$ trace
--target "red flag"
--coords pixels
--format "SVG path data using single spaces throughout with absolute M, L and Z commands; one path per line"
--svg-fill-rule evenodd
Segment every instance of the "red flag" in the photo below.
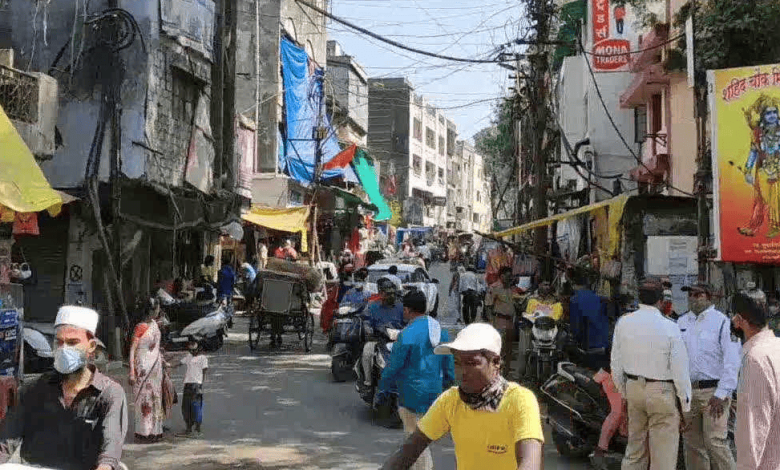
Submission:
M 354 144 L 349 147 L 338 154 L 329 161 L 323 165 L 323 170 L 329 170 L 337 168 L 344 168 L 351 163 L 355 156 L 357 148 L 357 144 Z

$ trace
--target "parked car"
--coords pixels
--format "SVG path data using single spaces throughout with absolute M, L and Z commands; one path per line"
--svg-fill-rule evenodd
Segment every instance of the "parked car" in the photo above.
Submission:
M 391 266 L 396 266 L 398 270 L 397 276 L 400 278 L 405 292 L 414 289 L 422 291 L 426 295 L 427 303 L 427 315 L 436 316 L 438 312 L 439 302 L 439 297 L 438 288 L 439 280 L 431 277 L 426 270 L 419 265 L 413 264 L 408 264 L 394 263 L 388 260 L 383 261 L 368 267 L 369 275 L 367 281 L 366 288 L 370 293 L 378 293 L 377 282 L 381 277 L 389 274 L 389 270 Z

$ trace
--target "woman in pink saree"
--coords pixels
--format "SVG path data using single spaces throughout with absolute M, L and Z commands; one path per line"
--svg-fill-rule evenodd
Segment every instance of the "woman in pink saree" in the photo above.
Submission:
M 163 370 L 164 360 L 161 349 L 161 332 L 157 324 L 156 320 L 159 315 L 159 305 L 152 301 L 147 307 L 148 316 L 135 327 L 129 356 L 130 368 L 129 381 L 133 388 L 134 417 L 136 442 L 154 442 L 163 437 L 163 424 L 166 417 L 163 405 Z

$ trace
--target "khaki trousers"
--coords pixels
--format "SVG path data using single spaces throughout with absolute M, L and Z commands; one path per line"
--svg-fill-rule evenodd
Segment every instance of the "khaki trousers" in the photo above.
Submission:
M 403 424 L 405 438 L 407 438 L 417 430 L 417 422 L 422 415 L 418 415 L 412 411 L 403 407 L 398 407 L 399 415 Z M 430 448 L 426 448 L 414 464 L 410 467 L 410 470 L 433 470 L 433 460 Z
M 511 373 L 512 365 L 514 344 L 516 333 L 513 321 L 511 320 L 499 317 L 494 317 L 493 321 L 493 325 L 500 334 L 502 341 L 501 355 L 502 367 L 501 365 L 502 376 L 510 380 L 517 380 Z
M 647 382 L 643 379 L 635 380 L 628 379 L 626 395 L 628 407 L 628 442 L 621 470 L 675 470 L 678 457 L 680 416 L 676 404 L 676 397 L 674 384 L 666 382 Z
M 734 470 L 736 466 L 728 441 L 728 422 L 730 411 L 730 400 L 726 400 L 724 414 L 717 420 L 712 417 L 709 411 L 708 402 L 714 395 L 716 389 L 693 389 L 691 411 L 685 415 L 689 428 L 684 434 L 684 446 L 686 466 L 686 470 Z

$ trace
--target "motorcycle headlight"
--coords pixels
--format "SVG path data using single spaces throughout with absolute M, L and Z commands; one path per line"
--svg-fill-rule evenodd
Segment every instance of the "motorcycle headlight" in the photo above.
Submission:
M 532 329 L 532 333 L 534 338 L 540 341 L 549 342 L 554 341 L 557 335 L 557 328 L 549 329 L 540 329 L 534 326 Z

